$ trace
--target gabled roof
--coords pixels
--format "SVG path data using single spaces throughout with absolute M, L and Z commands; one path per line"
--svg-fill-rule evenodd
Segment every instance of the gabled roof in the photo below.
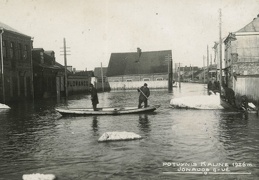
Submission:
M 103 76 L 106 76 L 107 72 L 107 69 L 109 68 L 105 67 L 100 68 L 102 67 L 96 67 L 94 70 L 94 76 L 97 77 L 101 77 L 102 75 L 101 70 L 101 68 L 103 72 Z
M 253 18 L 255 19 L 244 27 L 237 31 L 238 32 L 259 32 L 259 17 L 255 18 Z
M 110 59 L 107 71 L 107 75 L 108 77 L 113 76 L 124 75 L 145 74 L 163 73 L 167 73 L 168 71 L 168 61 L 166 61 L 166 56 L 170 55 L 171 57 L 172 55 L 172 51 L 170 50 L 164 50 L 162 51 L 156 51 L 142 52 L 140 58 L 139 57 L 139 53 L 135 52 L 123 53 L 112 53 Z
M 0 28 L 3 28 L 5 30 L 10 31 L 14 33 L 29 37 L 31 36 L 29 36 L 24 34 L 9 26 L 1 22 L 0 23 Z

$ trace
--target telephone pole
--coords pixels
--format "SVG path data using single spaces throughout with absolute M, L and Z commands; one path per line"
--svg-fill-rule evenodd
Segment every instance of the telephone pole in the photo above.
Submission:
M 172 92 L 172 88 L 173 90 L 172 85 L 172 77 L 173 73 L 172 66 L 172 57 L 169 53 L 167 57 L 166 55 L 166 61 L 168 61 L 168 91 L 171 92 Z
M 203 54 L 203 81 L 205 84 L 205 56 Z
M 62 49 L 63 47 L 63 53 L 65 53 L 60 55 L 64 55 L 64 67 L 65 65 L 64 69 L 65 75 L 64 79 L 65 89 L 65 96 L 67 99 L 68 95 L 68 91 L 67 80 L 68 82 L 67 75 L 67 55 L 71 55 L 69 54 L 67 54 L 67 48 L 68 48 L 70 47 L 66 47 L 66 40 L 67 39 L 63 38 L 63 45 Z
M 103 74 L 102 61 L 101 63 L 101 70 L 102 84 L 102 90 L 104 93 L 104 85 Z
M 220 61 L 220 96 L 221 94 L 222 80 L 222 41 L 221 37 L 222 39 L 221 34 L 221 22 L 222 24 L 221 19 L 221 9 L 219 9 L 219 55 L 220 59 L 219 57 Z
M 207 75 L 208 73 L 207 78 L 207 84 L 209 81 L 209 48 L 207 44 Z
M 4 80 L 5 82 L 4 74 L 4 70 L 3 55 L 3 40 L 2 36 L 3 37 L 2 35 L 4 32 L 3 28 L 0 29 L 1 30 L 0 35 L 0 45 L 1 59 L 0 57 L 1 61 L 1 77 L 2 85 L 2 89 L 3 103 L 5 103 L 5 84 Z

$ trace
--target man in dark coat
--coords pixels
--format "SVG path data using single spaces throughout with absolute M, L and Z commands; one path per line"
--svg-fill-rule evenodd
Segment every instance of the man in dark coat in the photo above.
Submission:
M 146 83 L 145 82 L 143 87 L 142 85 L 142 87 L 138 89 L 138 92 L 140 92 L 139 99 L 139 103 L 138 108 L 141 108 L 141 105 L 144 101 L 144 107 L 147 107 L 148 105 L 148 98 L 150 95 L 150 93 L 149 88 L 148 88 Z
M 94 88 L 93 84 L 90 84 L 91 99 L 93 107 L 93 110 L 96 111 L 97 111 L 97 104 L 99 103 L 98 98 L 97 91 L 95 87 Z

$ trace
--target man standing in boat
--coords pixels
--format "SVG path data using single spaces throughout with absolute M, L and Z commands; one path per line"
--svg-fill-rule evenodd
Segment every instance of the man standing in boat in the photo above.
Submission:
M 93 110 L 96 111 L 97 111 L 97 104 L 99 103 L 98 99 L 97 90 L 93 85 L 94 84 L 90 84 L 91 99 L 93 107 Z
M 150 95 L 150 93 L 149 88 L 148 88 L 146 83 L 145 82 L 143 87 L 142 85 L 142 87 L 138 89 L 138 92 L 140 92 L 139 99 L 139 103 L 138 108 L 141 108 L 141 105 L 144 101 L 144 107 L 146 108 L 148 105 L 148 98 Z

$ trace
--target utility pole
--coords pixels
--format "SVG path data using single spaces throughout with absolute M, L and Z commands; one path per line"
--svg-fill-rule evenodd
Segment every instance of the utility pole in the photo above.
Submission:
M 203 81 L 205 84 L 205 56 L 203 54 Z
M 207 84 L 209 81 L 209 48 L 207 44 L 207 75 L 208 73 L 207 80 Z
M 172 77 L 173 73 L 172 66 L 172 57 L 169 53 L 167 57 L 166 55 L 166 61 L 168 61 L 168 91 L 171 92 L 172 92 L 172 88 L 173 90 L 172 85 Z
M 2 35 L 4 32 L 3 28 L 1 28 L 0 37 L 0 43 L 1 59 L 1 77 L 2 85 L 2 89 L 3 103 L 5 103 L 5 85 L 4 80 L 5 82 L 4 74 L 4 70 L 3 55 L 3 37 Z
M 67 54 L 67 48 L 68 48 L 70 47 L 66 47 L 66 40 L 67 39 L 63 38 L 63 53 L 65 53 L 60 55 L 64 55 L 64 67 L 65 65 L 64 69 L 65 75 L 64 81 L 65 87 L 65 96 L 67 99 L 68 95 L 68 88 L 67 84 L 68 80 L 67 75 L 67 55 L 71 55 L 69 54 Z
M 221 29 L 221 22 L 222 24 L 221 19 L 221 9 L 219 9 L 219 50 L 220 64 L 220 87 L 219 92 L 220 90 L 220 96 L 221 94 L 222 80 L 222 44 Z
M 102 90 L 104 93 L 104 85 L 103 74 L 102 61 L 101 63 L 101 70 L 102 84 Z
M 212 54 L 210 54 L 210 65 L 212 65 Z
M 181 69 L 180 71 L 181 66 L 179 62 L 179 66 L 178 69 L 179 67 L 178 71 L 179 75 L 178 76 L 179 88 L 181 88 L 181 76 L 180 78 L 181 74 Z

